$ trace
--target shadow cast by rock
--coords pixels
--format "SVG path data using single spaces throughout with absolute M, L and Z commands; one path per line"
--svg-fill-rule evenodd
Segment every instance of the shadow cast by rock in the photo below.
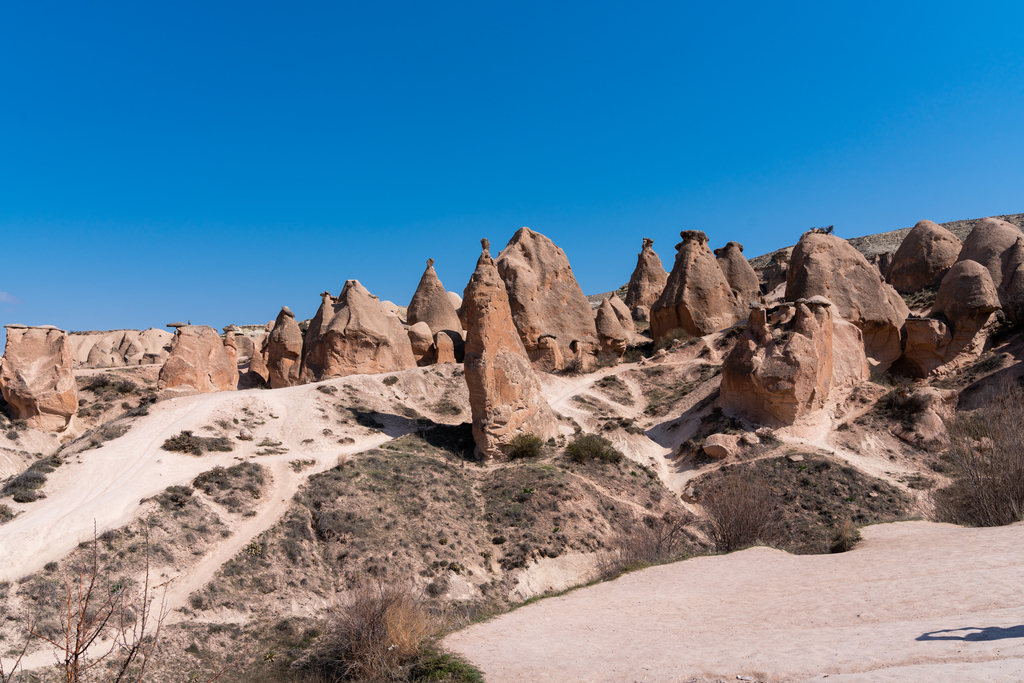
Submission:
M 990 641 L 1017 638 L 1024 638 L 1024 624 L 1007 628 L 997 627 L 964 627 L 957 629 L 947 629 L 927 632 L 918 637 L 914 640 L 921 641 L 954 640 L 959 641 Z

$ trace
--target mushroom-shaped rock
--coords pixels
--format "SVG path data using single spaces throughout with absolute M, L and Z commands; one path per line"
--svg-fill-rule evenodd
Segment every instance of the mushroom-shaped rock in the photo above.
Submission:
M 301 366 L 301 355 L 303 343 L 303 335 L 290 309 L 286 306 L 281 309 L 276 319 L 274 326 L 268 337 L 266 362 L 269 375 L 270 388 L 282 388 L 298 385 Z
M 865 257 L 846 241 L 831 234 L 809 231 L 803 235 L 794 249 L 787 278 L 786 299 L 792 301 L 821 294 L 836 306 L 835 314 L 853 323 L 862 330 L 867 356 L 881 363 L 890 364 L 902 355 L 900 331 L 910 312 L 900 295 L 882 279 L 877 269 L 867 262 Z
M 73 374 L 73 356 L 67 333 L 55 328 L 7 326 L 7 339 L 0 372 L 0 391 L 13 410 L 16 418 L 26 420 L 29 426 L 40 431 L 64 431 L 76 415 L 78 407 L 77 387 Z
M 524 227 L 517 231 L 496 259 L 496 266 L 505 286 L 515 326 L 530 359 L 535 361 L 546 354 L 539 343 L 542 335 L 552 335 L 564 359 L 577 355 L 573 348 L 581 348 L 584 353 L 592 353 L 597 342 L 593 311 L 575 278 L 565 253 L 544 235 Z M 462 314 L 465 319 L 465 295 Z
M 707 235 L 700 231 L 688 230 L 680 233 L 682 241 L 676 245 L 677 253 L 673 269 L 668 278 L 663 292 L 651 309 L 651 332 L 656 341 L 667 337 L 676 330 L 681 329 L 692 335 L 702 336 L 727 328 L 742 319 L 744 312 L 709 247 Z
M 609 298 L 605 298 L 596 313 L 596 328 L 602 352 L 620 355 L 626 350 L 631 334 L 625 330 Z
M 485 458 L 501 456 L 503 447 L 518 434 L 532 433 L 543 439 L 556 436 L 557 422 L 544 396 L 514 322 L 505 286 L 488 249 L 488 241 L 482 240 L 483 250 L 463 297 L 463 312 L 467 325 L 465 372 L 473 421 L 472 428 L 478 456 Z
M 224 339 L 210 326 L 185 326 L 177 328 L 169 357 L 160 371 L 158 385 L 159 389 L 172 389 L 180 387 L 190 387 L 200 393 L 235 390 L 238 384 L 237 351 L 233 333 L 227 332 Z
M 449 291 L 448 290 L 447 295 L 453 307 L 457 313 L 461 308 L 463 303 L 462 298 L 458 293 Z M 461 317 L 460 320 L 460 329 L 464 329 L 461 325 Z
M 907 234 L 893 257 L 888 269 L 887 282 L 900 293 L 912 293 L 938 284 L 949 269 L 956 261 L 962 246 L 960 240 L 952 232 L 929 220 L 922 220 Z
M 636 334 L 636 328 L 632 314 L 630 310 L 622 300 L 618 297 L 617 293 L 612 293 L 608 300 L 623 329 L 631 337 Z
M 428 258 L 427 265 L 414 295 L 408 307 L 407 316 L 407 323 L 411 326 L 421 322 L 426 323 L 432 332 L 450 331 L 455 335 L 461 337 L 462 326 L 458 316 L 457 309 L 438 277 L 433 266 L 434 260 Z
M 668 276 L 660 259 L 653 249 L 653 240 L 649 238 L 643 238 L 642 249 L 638 256 L 636 267 L 630 278 L 624 303 L 631 312 L 642 306 L 649 310 L 661 295 L 664 289 Z
M 985 267 L 989 271 L 993 284 L 998 288 L 1002 287 L 1005 278 L 1013 273 L 1019 264 L 1018 260 L 1024 256 L 1017 247 L 1019 241 L 1024 235 L 1020 229 L 1004 220 L 992 218 L 984 218 L 977 223 L 964 242 L 956 262 L 974 261 Z
M 269 370 L 267 365 L 269 338 L 277 321 L 269 321 L 266 326 L 263 334 L 254 343 L 254 349 L 249 364 L 247 386 L 252 387 L 264 386 L 269 380 Z
M 713 251 L 718 264 L 738 301 L 743 305 L 758 300 L 760 293 L 760 284 L 757 275 L 743 254 L 743 246 L 739 242 L 731 241 L 723 247 Z
M 989 270 L 984 265 L 971 260 L 963 260 L 956 263 L 943 279 L 937 292 L 933 310 L 942 314 L 955 326 L 962 325 L 969 318 L 990 314 L 1000 307 L 999 296 Z
M 776 426 L 793 424 L 799 417 L 821 408 L 832 391 L 838 388 L 849 388 L 868 378 L 869 374 L 861 333 L 857 327 L 834 316 L 835 307 L 817 299 L 795 304 L 795 315 L 774 333 L 770 327 L 764 308 L 751 308 L 746 330 L 724 361 L 719 403 L 723 407 L 728 408 L 755 422 Z
M 308 328 L 303 353 L 303 364 L 300 376 L 303 383 L 356 374 L 372 374 L 397 371 L 416 367 L 409 338 L 398 317 L 387 314 L 379 300 L 371 294 L 356 280 L 348 280 L 336 302 L 325 292 L 321 306 Z

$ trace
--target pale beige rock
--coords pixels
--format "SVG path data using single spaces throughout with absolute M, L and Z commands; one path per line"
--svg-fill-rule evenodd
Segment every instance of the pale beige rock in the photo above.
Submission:
M 719 433 L 708 436 L 705 440 L 703 446 L 704 453 L 710 457 L 721 460 L 733 456 L 738 456 L 741 450 L 740 441 L 740 436 Z
M 596 327 L 602 353 L 608 353 L 620 355 L 626 350 L 631 334 L 625 330 L 609 298 L 605 298 L 596 313 Z
M 760 284 L 757 275 L 743 254 L 743 246 L 738 242 L 730 241 L 724 247 L 714 250 L 716 260 L 739 303 L 744 306 L 759 300 L 760 294 Z
M 901 423 L 893 428 L 893 434 L 907 442 L 929 451 L 937 451 L 948 445 L 948 435 L 944 421 L 954 418 L 958 395 L 955 390 L 944 390 L 931 387 L 920 387 L 909 393 L 907 399 L 921 406 L 920 411 L 914 414 L 908 424 Z
M 416 291 L 408 307 L 407 316 L 407 323 L 411 326 L 421 322 L 426 323 L 431 331 L 435 333 L 443 331 L 449 331 L 459 336 L 463 329 L 457 313 L 458 307 L 454 306 L 451 300 L 438 277 L 433 266 L 434 260 L 428 259 L 426 268 L 422 276 Z
M 146 330 L 120 330 L 77 332 L 69 332 L 69 339 L 76 368 L 106 368 L 161 363 L 168 357 L 173 334 L 167 331 L 150 328 Z
M 0 391 L 14 412 L 15 418 L 25 420 L 30 427 L 39 431 L 54 432 L 64 431 L 72 422 L 78 410 L 77 386 L 73 374 L 73 356 L 67 333 L 52 327 L 30 327 L 7 325 L 6 330 L 7 336 L 4 355 L 0 364 Z
M 632 312 L 634 320 L 646 322 L 650 320 L 650 311 L 649 307 L 645 306 L 637 306 L 633 308 Z
M 256 347 L 253 339 L 244 335 L 236 334 L 235 339 L 237 344 L 238 354 L 238 363 L 243 364 L 250 362 L 255 351 Z
M 461 309 L 463 301 L 461 296 L 455 292 L 447 291 L 447 295 L 453 307 L 457 312 Z M 460 329 L 464 329 L 461 326 L 461 318 L 460 321 Z
M 300 378 L 303 383 L 356 374 L 372 374 L 397 371 L 417 367 L 408 335 L 398 317 L 387 313 L 379 300 L 371 294 L 356 280 L 348 280 L 336 302 L 327 292 L 323 296 L 321 307 L 311 322 L 306 334 Z
M 638 256 L 636 267 L 630 278 L 624 303 L 630 311 L 635 313 L 638 307 L 644 307 L 648 312 L 661 295 L 667 282 L 668 276 L 660 259 L 653 249 L 653 239 L 643 238 L 642 249 Z
M 270 373 L 266 363 L 268 354 L 269 338 L 275 325 L 276 321 L 269 321 L 266 326 L 265 332 L 254 344 L 254 351 L 250 359 L 248 371 L 249 376 L 248 385 L 255 387 L 265 385 L 269 380 Z
M 298 385 L 301 366 L 301 355 L 303 344 L 303 335 L 291 310 L 286 306 L 281 309 L 276 319 L 274 327 L 268 336 L 266 362 L 269 378 L 270 388 L 283 388 Z
M 160 390 L 184 386 L 192 387 L 199 393 L 236 390 L 238 384 L 237 351 L 233 333 L 228 332 L 223 340 L 216 330 L 208 326 L 183 326 L 176 329 L 169 358 L 161 369 L 158 384 Z
M 853 325 L 834 316 L 834 307 L 824 300 L 817 298 L 795 304 L 795 315 L 778 329 L 770 329 L 766 309 L 757 306 L 751 310 L 746 330 L 724 362 L 719 404 L 752 421 L 774 426 L 791 425 L 801 416 L 822 408 L 833 389 L 852 386 L 868 378 L 869 370 L 860 331 Z
M 970 260 L 978 263 L 989 271 L 993 284 L 998 288 L 1002 287 L 1005 277 L 1010 276 L 1017 268 L 1023 255 L 1017 249 L 1018 243 L 1024 236 L 1016 226 L 1001 219 L 985 218 L 978 222 L 965 240 L 957 259 L 957 263 Z
M 975 261 L 963 260 L 957 262 L 943 279 L 937 292 L 933 311 L 940 313 L 956 328 L 968 326 L 978 328 L 988 316 L 1000 307 L 1000 301 L 996 287 L 990 275 L 991 271 Z
M 951 359 L 947 355 L 947 350 L 952 340 L 952 334 L 946 323 L 940 320 L 929 318 L 908 318 L 905 324 L 906 337 L 903 356 L 900 361 L 907 373 L 914 377 L 926 377 Z
M 544 396 L 515 323 L 503 280 L 490 254 L 488 240 L 482 240 L 483 251 L 464 294 L 462 311 L 467 325 L 465 372 L 473 421 L 473 433 L 478 455 L 484 459 L 501 456 L 503 447 L 518 434 L 532 433 L 544 440 L 557 435 L 557 421 Z
M 540 345 L 542 335 L 552 335 L 564 359 L 595 354 L 597 343 L 594 315 L 591 306 L 577 283 L 565 253 L 544 235 L 525 227 L 518 230 L 496 259 L 496 266 L 506 288 L 514 323 L 530 359 L 535 360 L 547 355 Z M 465 301 L 463 307 L 465 319 Z
M 908 233 L 893 257 L 888 269 L 887 282 L 899 292 L 909 293 L 938 284 L 958 258 L 962 245 L 958 237 L 948 230 L 928 220 L 922 220 Z
M 436 356 L 434 336 L 428 324 L 421 321 L 409 326 L 407 330 L 408 336 L 410 340 L 413 356 L 418 366 L 424 366 L 433 364 Z
M 835 315 L 855 324 L 863 333 L 867 356 L 887 366 L 899 358 L 902 353 L 900 331 L 910 312 L 900 295 L 882 279 L 877 269 L 870 265 L 861 253 L 844 240 L 831 234 L 809 231 L 803 235 L 794 249 L 787 279 L 786 299 L 790 301 L 820 295 L 831 301 L 836 307 Z
M 656 341 L 666 338 L 676 330 L 681 329 L 694 336 L 702 336 L 727 328 L 742 319 L 744 309 L 739 303 L 708 245 L 707 235 L 701 231 L 690 230 L 681 232 L 682 242 L 676 245 L 677 253 L 673 269 L 668 278 L 663 293 L 651 309 L 651 333 Z

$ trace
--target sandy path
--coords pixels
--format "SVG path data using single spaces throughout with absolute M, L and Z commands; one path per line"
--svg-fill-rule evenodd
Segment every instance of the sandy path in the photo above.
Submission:
M 490 683 L 530 680 L 564 681 L 681 682 L 695 678 L 733 680 L 742 675 L 773 683 L 807 681 L 858 683 L 865 681 L 1011 681 L 1024 679 L 1024 524 L 992 529 L 967 529 L 925 522 L 908 522 L 863 528 L 864 541 L 852 552 L 840 555 L 796 556 L 766 548 L 755 548 L 725 556 L 705 557 L 637 572 L 557 598 L 544 600 L 449 636 L 444 643 L 481 667 Z

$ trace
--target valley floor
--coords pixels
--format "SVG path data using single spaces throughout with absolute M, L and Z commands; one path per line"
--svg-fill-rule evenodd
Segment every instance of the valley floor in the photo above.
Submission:
M 530 605 L 449 636 L 444 644 L 479 666 L 490 683 L 520 681 L 671 682 L 752 680 L 779 683 L 814 681 L 853 683 L 884 681 L 945 683 L 1024 680 L 1024 523 L 998 528 L 975 529 L 925 522 L 906 522 L 865 527 L 861 543 L 851 552 L 837 555 L 793 555 L 761 546 L 728 555 L 703 557 L 648 569 Z

